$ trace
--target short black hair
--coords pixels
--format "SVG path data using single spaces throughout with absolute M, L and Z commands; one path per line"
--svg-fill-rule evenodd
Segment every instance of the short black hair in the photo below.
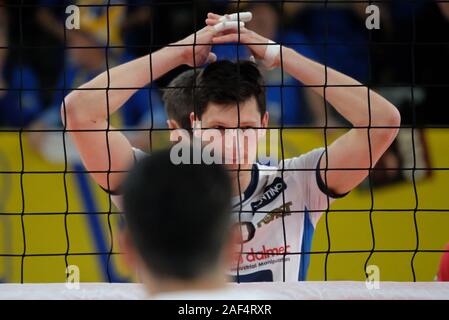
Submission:
M 261 117 L 266 113 L 266 107 L 265 84 L 262 76 L 256 64 L 250 61 L 242 60 L 234 62 L 227 60 L 221 60 L 210 64 L 205 68 L 197 78 L 197 87 L 195 90 L 195 101 L 198 107 L 195 109 L 199 120 L 206 110 L 210 101 L 222 105 L 228 105 L 234 103 L 241 103 L 246 101 L 252 97 L 255 97 Z
M 190 69 L 180 74 L 171 81 L 168 86 L 162 90 L 163 95 L 162 96 L 168 118 L 173 119 L 184 129 L 191 130 L 190 113 L 194 111 L 194 98 L 193 93 L 196 76 L 201 71 L 199 70 Z
M 169 150 L 164 150 L 155 153 L 139 161 L 126 177 L 124 184 L 124 206 L 125 220 L 133 243 L 151 273 L 159 278 L 181 280 L 193 280 L 205 275 L 218 266 L 223 250 L 229 238 L 231 222 L 231 185 L 229 176 L 224 167 L 217 164 L 185 164 L 175 165 L 171 162 Z

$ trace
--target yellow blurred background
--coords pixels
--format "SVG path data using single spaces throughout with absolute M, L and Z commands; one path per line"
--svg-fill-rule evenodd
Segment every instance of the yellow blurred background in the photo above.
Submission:
M 79 165 L 68 165 L 68 173 L 64 173 L 64 164 L 50 164 L 30 146 L 28 136 L 18 133 L 0 133 L 0 282 L 63 282 L 66 278 L 66 264 L 79 266 L 81 282 L 126 281 L 131 279 L 131 272 L 125 268 L 118 254 L 111 255 L 108 263 L 109 251 L 118 252 L 118 241 L 119 217 L 110 205 L 109 198 L 93 181 L 87 174 L 69 172 L 84 169 Z M 435 170 L 430 177 L 416 182 L 417 202 L 412 182 L 406 181 L 373 189 L 373 202 L 369 189 L 358 188 L 343 199 L 335 202 L 328 213 L 320 221 L 315 234 L 312 251 L 323 253 L 312 254 L 308 280 L 325 280 L 325 268 L 327 272 L 326 280 L 365 280 L 364 266 L 371 249 L 392 252 L 374 252 L 367 264 L 379 266 L 381 281 L 413 281 L 412 265 L 413 250 L 418 247 L 414 219 L 414 208 L 417 207 L 416 222 L 419 239 L 418 249 L 430 252 L 418 252 L 414 260 L 416 281 L 432 281 L 436 275 L 441 252 L 431 250 L 442 250 L 449 239 L 449 170 Z M 297 155 L 324 144 L 323 130 L 285 129 L 282 133 L 285 155 L 289 157 Z M 427 128 L 424 132 L 428 145 L 432 168 L 449 168 L 449 130 Z M 370 215 L 374 233 L 375 244 L 373 249 Z M 20 174 L 23 158 L 23 168 L 28 173 Z M 335 133 L 328 137 L 330 142 L 336 137 Z M 386 209 L 399 209 L 404 211 L 387 211 Z M 157 142 L 166 138 L 154 137 Z M 336 253 L 325 254 L 329 250 Z M 22 141 L 23 157 L 21 152 Z

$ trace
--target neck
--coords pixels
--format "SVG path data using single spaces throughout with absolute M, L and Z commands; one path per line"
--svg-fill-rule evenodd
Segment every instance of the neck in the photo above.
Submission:
M 166 293 L 180 292 L 187 291 L 209 291 L 221 289 L 225 287 L 226 283 L 226 279 L 218 273 L 215 275 L 193 280 L 178 280 L 166 279 L 160 280 L 146 281 L 145 285 L 149 290 L 152 295 L 156 295 Z

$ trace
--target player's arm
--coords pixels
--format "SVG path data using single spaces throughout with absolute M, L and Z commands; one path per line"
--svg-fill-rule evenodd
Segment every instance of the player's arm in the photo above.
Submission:
M 170 46 L 148 55 L 110 69 L 86 83 L 66 96 L 61 106 L 61 118 L 67 130 L 89 130 L 87 131 L 69 131 L 85 166 L 97 183 L 103 187 L 113 191 L 117 190 L 123 178 L 124 173 L 106 173 L 110 171 L 127 171 L 134 161 L 131 144 L 122 132 L 106 130 L 112 128 L 109 124 L 109 116 L 115 112 L 139 89 L 178 66 L 184 64 L 199 66 L 216 57 L 210 53 L 210 42 L 215 30 L 209 26 L 196 33 L 178 42 L 178 46 Z M 195 51 L 190 46 L 196 41 Z
M 239 41 L 247 45 L 255 57 L 261 60 L 269 67 L 274 67 L 282 65 L 284 70 L 304 84 L 314 86 L 313 90 L 323 97 L 343 116 L 355 127 L 340 137 L 327 148 L 327 154 L 321 158 L 320 169 L 329 168 L 329 171 L 321 170 L 321 178 L 327 184 L 327 188 L 335 194 L 343 194 L 355 188 L 368 174 L 368 168 L 372 168 L 396 137 L 400 123 L 400 114 L 394 106 L 380 95 L 364 86 L 357 81 L 346 75 L 309 59 L 289 48 L 273 44 L 267 45 L 260 45 L 269 41 L 269 40 L 248 29 L 242 28 L 240 34 L 236 33 L 214 37 L 214 43 L 235 42 Z M 217 18 L 209 15 L 208 24 L 213 25 Z M 356 168 L 361 170 L 343 170 Z M 356 128 L 369 126 L 373 128 Z M 282 50 L 282 59 L 279 51 Z
M 325 155 L 321 158 L 320 169 L 329 168 L 329 171 L 321 171 L 321 175 L 330 190 L 338 194 L 343 194 L 355 188 L 368 174 L 368 168 L 372 168 L 395 139 L 400 125 L 400 115 L 396 107 L 380 95 L 364 86 L 359 82 L 344 74 L 313 61 L 288 48 L 282 48 L 284 70 L 306 85 L 316 85 L 313 90 L 323 97 L 344 117 L 355 127 L 340 137 L 329 146 Z M 338 170 L 341 169 L 353 169 L 366 168 L 365 170 Z

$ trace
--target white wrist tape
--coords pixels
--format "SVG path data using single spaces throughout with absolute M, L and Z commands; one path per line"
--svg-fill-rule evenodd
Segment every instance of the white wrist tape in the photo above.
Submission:
M 239 20 L 243 22 L 248 22 L 252 20 L 252 13 L 250 12 L 241 12 L 239 13 L 227 14 L 223 16 L 219 19 L 220 22 L 229 21 L 235 21 Z
M 238 30 L 240 25 L 240 28 L 244 28 L 245 26 L 244 22 L 240 21 L 241 22 L 235 21 L 225 21 L 217 24 L 214 27 L 215 32 L 217 33 L 221 32 L 225 30 Z
M 271 68 L 280 54 L 281 50 L 281 45 L 277 44 L 271 40 L 269 40 L 267 46 L 263 60 L 263 64 L 268 68 Z

